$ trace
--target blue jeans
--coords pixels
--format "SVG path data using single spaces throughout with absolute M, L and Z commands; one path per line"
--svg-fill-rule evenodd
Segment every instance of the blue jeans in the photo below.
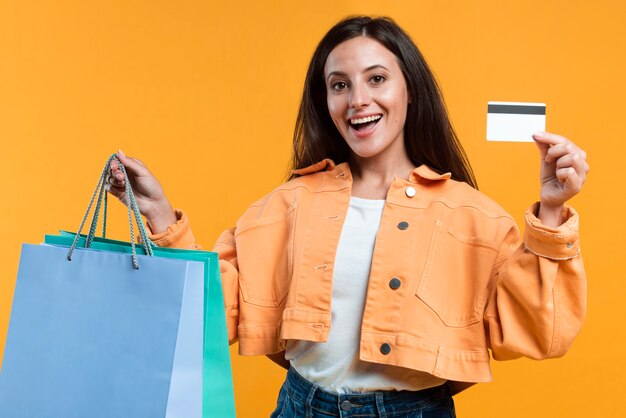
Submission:
M 345 417 L 414 418 L 456 418 L 454 404 L 447 385 L 416 391 L 381 391 L 341 395 L 324 390 L 300 376 L 294 369 L 290 368 L 279 395 L 276 410 L 272 413 L 271 418 L 302 418 Z

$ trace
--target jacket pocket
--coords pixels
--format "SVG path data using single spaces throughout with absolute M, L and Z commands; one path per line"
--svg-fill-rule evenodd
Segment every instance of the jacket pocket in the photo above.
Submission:
M 465 327 L 481 321 L 487 292 L 487 288 L 497 250 L 492 243 L 482 238 L 469 236 L 445 225 L 438 219 L 435 224 L 425 265 L 419 285 L 416 292 L 416 296 L 434 311 L 444 324 L 450 327 Z
M 237 249 L 237 256 L 239 267 L 239 279 L 242 296 L 245 302 L 266 307 L 276 307 L 283 301 L 287 294 L 291 278 L 294 228 L 294 222 L 296 209 L 295 205 L 288 209 L 286 213 L 256 220 L 239 227 L 235 233 L 235 238 Z

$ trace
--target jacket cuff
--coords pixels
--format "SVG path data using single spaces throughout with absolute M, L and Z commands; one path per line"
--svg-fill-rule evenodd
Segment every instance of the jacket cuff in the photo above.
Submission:
M 567 260 L 578 256 L 580 251 L 578 228 L 579 226 L 579 214 L 572 208 L 566 205 L 562 215 L 563 223 L 558 227 L 550 227 L 542 224 L 535 214 L 538 213 L 539 201 L 526 210 L 525 217 L 525 229 L 524 242 L 527 250 L 539 256 L 555 260 Z
M 150 240 L 160 247 L 183 248 L 191 248 L 193 245 L 193 236 L 190 232 L 190 225 L 186 213 L 179 209 L 175 209 L 177 220 L 177 222 L 168 226 L 167 230 L 158 234 L 153 234 L 148 225 L 149 232 L 148 236 Z

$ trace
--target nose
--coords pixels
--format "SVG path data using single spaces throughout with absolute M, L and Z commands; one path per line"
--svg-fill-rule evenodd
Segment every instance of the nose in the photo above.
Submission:
M 355 83 L 352 87 L 350 92 L 349 103 L 350 107 L 357 109 L 365 107 L 371 103 L 371 95 L 369 90 L 366 85 L 359 83 Z

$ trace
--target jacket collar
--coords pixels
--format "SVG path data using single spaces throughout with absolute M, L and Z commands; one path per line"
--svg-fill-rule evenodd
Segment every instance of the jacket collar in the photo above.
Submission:
M 336 165 L 331 159 L 326 158 L 316 163 L 306 167 L 292 170 L 292 174 L 301 176 L 321 171 L 329 171 L 334 169 Z
M 410 181 L 416 183 L 427 183 L 437 181 L 447 180 L 451 178 L 451 173 L 447 172 L 442 174 L 436 172 L 427 166 L 423 164 L 416 168 L 410 173 L 409 178 Z M 301 176 L 321 171 L 331 171 L 335 169 L 336 165 L 331 159 L 325 159 L 323 160 L 304 168 L 292 170 L 292 174 Z
M 414 169 L 411 173 L 409 177 L 409 181 L 416 183 L 427 183 L 437 181 L 447 180 L 451 178 L 451 172 L 442 173 L 442 174 L 436 172 L 426 165 L 422 164 L 422 165 Z

